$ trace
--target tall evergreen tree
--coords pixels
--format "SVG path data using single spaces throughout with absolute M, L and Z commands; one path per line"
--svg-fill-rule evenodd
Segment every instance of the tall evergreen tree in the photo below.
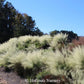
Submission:
M 7 2 L 5 4 L 5 0 L 0 0 L 0 43 L 1 43 L 8 40 L 9 38 L 13 37 L 13 24 L 16 10 L 15 9 L 12 5 L 11 3 Z
M 43 33 L 38 29 L 39 31 L 36 30 L 35 25 L 35 21 L 31 18 L 33 17 L 26 15 L 28 14 L 22 14 L 16 11 L 16 10 L 11 3 L 7 2 L 4 0 L 0 0 L 0 43 L 1 43 L 8 40 L 9 39 L 13 37 L 16 37 L 26 35 L 38 35 Z
M 26 14 L 24 14 L 18 13 L 15 18 L 15 25 L 14 32 L 14 36 L 19 37 L 17 36 L 28 35 L 32 35 L 32 33 L 31 33 L 34 28 L 35 24 L 35 21 L 31 19 L 33 18 L 31 17 Z

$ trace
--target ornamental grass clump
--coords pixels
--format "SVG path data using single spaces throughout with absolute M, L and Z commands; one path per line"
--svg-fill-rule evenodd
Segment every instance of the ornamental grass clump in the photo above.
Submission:
M 71 55 L 69 59 L 70 61 L 70 65 L 74 68 L 80 69 L 84 69 L 84 46 L 80 46 L 73 48 L 73 51 L 71 53 Z
M 49 36 L 51 35 L 46 35 L 39 37 L 41 36 L 24 36 L 17 38 L 13 38 L 6 42 L 0 45 L 0 66 L 3 66 L 8 67 L 13 69 L 19 73 L 21 75 L 25 73 L 30 74 L 31 71 L 34 76 L 42 71 L 44 71 L 45 73 L 45 71 L 49 72 L 49 73 L 54 75 L 63 74 L 66 72 L 68 67 L 67 63 L 68 53 L 67 55 L 67 50 L 60 49 L 63 51 L 60 51 L 58 46 L 63 44 L 64 45 L 60 48 L 63 48 L 64 47 L 66 42 L 67 42 L 67 35 L 59 34 L 53 37 Z M 53 49 L 53 48 L 55 48 L 54 52 Z
M 62 34 L 58 34 L 54 36 L 51 42 L 51 44 L 50 44 L 53 50 L 64 48 L 67 44 L 67 36 L 68 35 L 64 34 L 60 33 Z
M 61 33 L 61 34 L 56 35 L 53 37 L 52 37 L 49 35 L 44 35 L 40 37 L 41 36 L 25 36 L 19 37 L 17 41 L 18 41 L 17 45 L 18 49 L 23 50 L 25 50 L 31 47 L 31 45 L 34 46 L 34 50 L 35 48 L 38 49 L 48 49 L 49 47 L 56 48 L 64 47 L 65 43 L 66 45 L 67 39 L 67 35 L 65 35 Z
M 64 52 L 65 53 L 58 51 L 60 50 L 56 50 L 53 54 L 53 51 L 51 54 L 51 51 L 48 55 L 48 57 L 46 63 L 48 67 L 47 69 L 49 70 L 51 74 L 56 75 L 66 75 L 68 70 L 70 70 L 70 68 L 68 64 L 67 63 L 68 59 L 67 52 L 66 53 Z M 65 50 L 67 51 L 66 48 Z
M 84 83 L 83 79 L 84 81 L 84 46 L 79 46 L 72 49 L 74 50 L 72 51 L 70 57 L 68 59 L 68 63 L 72 68 L 71 74 L 73 78 L 74 82 L 73 80 L 74 84 L 83 84 Z
M 27 53 L 24 59 L 22 59 L 21 63 L 24 68 L 33 68 L 33 65 L 36 64 L 43 62 L 42 61 L 42 54 L 40 53 L 42 53 L 41 49 L 40 51 L 36 51 L 30 52 Z
M 35 76 L 41 69 L 42 71 L 43 66 L 44 68 L 45 66 L 43 62 L 44 58 L 42 56 L 42 52 L 44 51 L 39 50 L 41 51 L 36 51 L 25 53 L 27 52 L 20 53 L 22 52 L 17 53 L 16 56 L 15 60 L 13 57 L 15 57 L 15 56 L 12 57 L 10 58 L 11 66 L 15 68 L 15 70 L 20 74 L 18 75 L 23 74 L 24 75 L 25 73 L 25 76 L 29 76 L 33 75 L 35 78 L 34 74 Z M 24 70 L 23 71 L 23 72 L 20 73 L 20 69 Z M 21 56 L 21 57 L 20 58 L 20 56 Z

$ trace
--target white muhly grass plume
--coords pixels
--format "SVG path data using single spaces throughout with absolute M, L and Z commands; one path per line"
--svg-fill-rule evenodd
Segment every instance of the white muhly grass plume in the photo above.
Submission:
M 32 40 L 32 36 L 29 36 L 25 35 L 27 36 L 22 36 L 18 38 L 18 42 L 22 43 L 28 41 L 28 40 Z
M 46 41 L 51 45 L 55 46 L 55 45 L 59 40 L 60 39 L 65 39 L 66 37 L 66 35 L 60 34 L 57 35 L 53 37 L 49 36 L 50 35 L 45 35 L 41 37 L 37 36 L 24 36 L 17 38 L 13 38 L 11 39 L 7 42 L 1 45 L 0 46 L 0 58 L 1 62 L 0 64 L 5 64 L 7 62 L 11 62 L 9 63 L 14 64 L 20 62 L 21 62 L 22 66 L 25 68 L 32 68 L 34 64 L 38 64 L 36 63 L 41 62 L 49 66 L 49 68 L 55 67 L 53 69 L 55 70 L 56 67 L 58 62 L 59 61 L 63 62 L 64 59 L 63 56 L 60 51 L 56 51 L 56 53 L 55 53 L 50 49 L 52 48 L 48 49 L 48 51 L 37 49 L 36 49 L 34 44 L 31 44 L 31 46 L 26 49 L 28 51 L 24 51 L 26 50 L 24 48 L 23 51 L 18 50 L 16 44 L 20 43 L 21 45 L 28 41 L 29 40 L 31 40 L 32 43 L 35 41 L 39 41 L 40 43 L 44 43 L 44 41 Z M 31 51 L 33 52 L 28 52 Z
M 36 41 L 39 41 L 39 38 L 41 37 L 37 36 L 33 36 L 31 42 L 32 40 L 32 43 Z
M 4 54 L 0 55 L 0 64 L 4 65 L 9 62 L 9 58 L 14 54 L 11 49 L 11 52 L 7 52 Z
M 8 42 L 6 42 L 0 45 L 0 52 L 1 54 L 5 54 L 5 53 L 10 51 L 10 52 L 14 50 L 16 46 L 16 43 L 17 43 L 17 38 L 10 39 Z M 10 51 L 10 50 L 12 50 Z
M 65 34 L 60 33 L 62 34 L 58 34 L 54 36 L 52 41 L 51 44 L 52 48 L 53 47 L 58 45 L 58 42 L 62 41 L 66 41 L 67 39 L 67 35 Z
M 37 50 L 34 44 L 30 44 L 32 45 L 25 49 L 29 52 L 30 51 L 32 51 Z
M 39 38 L 41 44 L 42 43 L 45 41 L 46 41 L 50 44 L 52 40 L 52 37 L 49 35 L 44 35 Z
M 5 43 L 1 45 L 0 46 L 0 54 L 1 54 L 7 51 L 9 47 L 10 46 L 6 43 Z
M 81 46 L 74 48 L 72 53 L 71 51 L 71 57 L 70 55 L 69 61 L 70 65 L 74 68 L 79 68 L 77 69 L 83 68 L 84 70 L 84 46 Z
M 49 55 L 47 59 L 46 63 L 48 66 L 48 70 L 50 70 L 51 74 L 56 75 L 64 74 L 65 72 L 65 70 L 60 68 L 59 66 L 62 65 L 67 62 L 67 60 L 58 49 L 55 54 L 54 52 L 51 54 L 47 54 Z M 50 57 L 50 55 L 51 55 L 51 56 Z M 60 63 L 60 64 L 59 65 L 59 63 Z M 66 69 L 66 66 L 65 67 Z
M 21 63 L 22 60 L 27 56 L 26 52 L 22 51 L 19 51 L 14 54 L 9 58 L 9 62 L 13 64 L 20 63 Z
M 84 76 L 83 71 L 77 69 L 71 72 L 73 79 L 72 83 L 73 82 L 72 84 L 84 84 Z
M 38 51 L 28 52 L 26 57 L 22 60 L 22 66 L 25 68 L 33 68 L 33 65 L 38 63 L 39 62 L 43 62 L 41 61 L 42 59 L 41 60 L 42 56 L 41 53 L 43 52 L 40 50 Z
M 66 75 L 67 69 L 69 69 L 73 77 L 73 80 L 77 80 L 75 81 L 73 81 L 74 83 L 72 84 L 76 84 L 76 81 L 79 83 L 77 84 L 83 84 L 84 82 L 84 46 L 79 46 L 73 49 L 73 51 L 68 50 L 67 47 L 63 47 L 63 49 L 61 49 L 61 52 L 58 48 L 60 43 L 66 42 L 67 38 L 67 37 L 66 33 L 65 35 L 61 33 L 62 34 L 55 35 L 54 37 L 48 36 L 50 35 L 46 35 L 39 37 L 41 36 L 24 36 L 17 38 L 13 38 L 6 42 L 2 44 L 0 44 L 0 66 L 5 66 L 5 65 L 9 67 L 9 66 L 12 67 L 18 63 L 20 63 L 24 69 L 28 68 L 32 68 L 32 70 L 35 66 L 33 65 L 39 65 L 39 67 L 44 68 L 52 74 L 55 75 Z M 45 42 L 49 44 L 51 46 L 47 49 L 40 49 L 36 48 L 36 46 L 34 42 L 36 42 L 36 41 L 40 43 L 40 44 L 44 44 Z M 55 48 L 53 47 L 57 48 L 56 51 L 53 51 L 52 48 Z M 20 47 L 23 49 L 21 51 L 19 48 Z M 46 65 L 44 67 L 40 64 Z M 28 42 L 28 41 L 30 41 L 30 45 Z M 24 46 L 28 46 L 29 47 L 26 47 Z M 17 45 L 18 43 L 19 47 Z M 26 45 L 24 44 L 26 43 Z M 20 42 L 20 45 L 19 44 Z M 27 44 L 28 43 L 28 45 Z

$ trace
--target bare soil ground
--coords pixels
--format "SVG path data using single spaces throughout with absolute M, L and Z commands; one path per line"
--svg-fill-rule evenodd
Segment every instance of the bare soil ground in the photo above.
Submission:
M 70 51 L 71 50 L 75 47 L 79 46 L 80 44 L 80 46 L 83 45 L 84 45 L 84 36 L 82 36 L 78 38 L 80 39 L 76 40 L 76 39 L 72 41 L 72 45 L 69 46 Z
M 5 73 L 4 68 L 0 67 L 0 84 L 27 84 L 29 83 L 25 81 L 25 79 L 19 77 L 21 76 L 19 76 L 14 72 L 10 71 L 12 72 L 6 72 Z
M 84 36 L 82 36 L 78 38 L 80 39 L 78 40 L 73 40 L 72 43 L 76 46 L 80 45 L 84 45 Z

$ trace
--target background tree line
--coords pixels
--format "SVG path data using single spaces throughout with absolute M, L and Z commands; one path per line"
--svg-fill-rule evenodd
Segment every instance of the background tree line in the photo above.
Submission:
M 38 36 L 43 35 L 43 31 L 42 33 L 38 28 L 39 27 L 35 27 L 35 21 L 31 18 L 33 17 L 26 15 L 28 14 L 22 14 L 17 11 L 10 2 L 6 2 L 5 0 L 0 0 L 0 43 L 2 43 L 13 37 L 17 37 L 25 35 L 40 35 Z
M 52 36 L 53 36 L 59 33 L 67 34 L 68 36 L 68 40 L 67 38 L 68 42 L 72 42 L 73 38 L 74 39 L 78 40 L 79 38 L 77 34 L 72 31 L 67 31 L 63 30 L 59 31 L 57 30 L 53 30 L 55 31 L 51 31 L 50 34 Z
M 32 17 L 27 15 L 26 13 L 22 14 L 17 11 L 10 2 L 8 2 L 5 0 L 0 0 L 0 43 L 2 43 L 10 39 L 10 38 L 17 37 L 25 35 L 30 35 L 34 36 L 35 35 L 39 35 L 40 36 L 45 34 L 41 31 L 40 30 L 39 28 L 35 26 L 35 20 L 32 19 Z M 65 33 L 68 34 L 68 38 L 70 41 L 74 38 L 77 38 L 77 34 L 76 34 L 71 31 L 72 32 L 68 31 L 70 32 L 66 31 L 55 31 L 57 30 L 50 32 L 51 37 L 52 36 L 56 34 L 61 32 L 65 34 Z

